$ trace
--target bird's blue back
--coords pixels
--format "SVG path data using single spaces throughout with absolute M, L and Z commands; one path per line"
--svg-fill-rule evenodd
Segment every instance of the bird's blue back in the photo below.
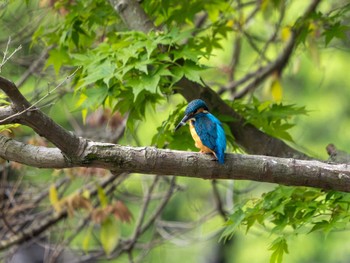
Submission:
M 224 164 L 224 154 L 226 147 L 226 137 L 221 123 L 213 114 L 207 113 L 202 112 L 197 114 L 194 116 L 195 120 L 194 125 L 195 129 L 203 144 L 209 148 L 214 151 L 218 159 L 219 163 Z

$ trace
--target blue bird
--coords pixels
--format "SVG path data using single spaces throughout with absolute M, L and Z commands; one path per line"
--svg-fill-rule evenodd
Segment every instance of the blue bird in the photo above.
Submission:
M 186 124 L 187 121 L 189 121 L 190 129 L 191 134 L 195 142 L 195 146 L 200 149 L 200 153 L 212 153 L 221 165 L 224 163 L 224 154 L 226 147 L 226 138 L 221 122 L 213 115 L 209 113 L 208 108 L 206 104 L 203 100 L 197 99 L 190 102 L 187 107 L 185 111 L 185 115 L 178 125 L 176 126 L 175 131 Z

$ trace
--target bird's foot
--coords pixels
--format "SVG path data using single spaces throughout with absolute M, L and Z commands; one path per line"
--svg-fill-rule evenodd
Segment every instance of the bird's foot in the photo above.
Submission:
M 217 161 L 218 160 L 215 154 L 214 154 L 210 152 L 207 152 L 201 151 L 199 152 L 206 155 L 210 155 L 214 157 L 209 160 L 213 161 Z

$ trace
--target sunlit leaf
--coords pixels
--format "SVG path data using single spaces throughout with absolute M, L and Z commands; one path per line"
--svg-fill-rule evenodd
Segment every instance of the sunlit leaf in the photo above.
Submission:
M 82 243 L 82 248 L 86 254 L 89 250 L 90 245 L 92 237 L 93 231 L 93 225 L 91 225 L 84 231 L 85 233 Z
M 97 188 L 98 192 L 98 197 L 102 208 L 103 208 L 107 207 L 108 203 L 108 198 L 106 194 L 105 193 L 104 189 L 100 186 L 98 184 Z
M 287 26 L 285 27 L 283 27 L 281 31 L 281 37 L 282 41 L 286 42 L 290 39 L 291 33 L 291 27 Z
M 283 237 L 278 237 L 278 238 L 274 240 L 269 250 L 272 250 L 273 252 L 270 258 L 270 263 L 282 263 L 283 259 L 283 256 L 286 252 L 288 255 L 288 246 L 285 238 Z
M 271 84 L 271 93 L 273 98 L 275 102 L 281 102 L 282 98 L 282 95 L 283 91 L 281 83 L 279 78 L 278 77 L 274 79 Z
M 84 80 L 84 84 L 87 85 L 93 83 L 94 83 L 99 80 L 103 80 L 104 83 L 108 85 L 108 81 L 114 76 L 114 71 L 115 67 L 111 62 L 106 60 L 106 61 L 101 64 L 95 65 L 93 70 L 89 70 L 89 72 L 87 76 L 82 80 Z
M 54 208 L 56 212 L 60 212 L 62 210 L 59 199 L 58 194 L 57 188 L 56 188 L 55 184 L 51 184 L 49 190 L 49 199 L 51 204 Z
M 182 69 L 184 74 L 188 79 L 197 83 L 203 85 L 200 74 L 198 73 L 200 72 L 204 69 L 198 65 L 197 65 L 191 61 L 186 61 L 186 62 Z
M 116 220 L 111 216 L 109 216 L 102 222 L 100 232 L 100 238 L 102 246 L 106 254 L 109 255 L 115 249 L 118 244 L 120 236 L 120 232 L 119 225 L 118 221 Z

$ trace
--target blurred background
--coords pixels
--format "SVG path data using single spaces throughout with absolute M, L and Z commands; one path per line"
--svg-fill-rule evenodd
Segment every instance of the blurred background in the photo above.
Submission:
M 124 132 L 127 115 L 101 107 L 86 113 L 77 105 L 81 97 L 70 82 L 66 82 L 59 88 L 50 93 L 53 88 L 63 83 L 71 68 L 67 66 L 57 74 L 53 60 L 58 59 L 65 66 L 64 56 L 53 56 L 55 48 L 45 42 L 44 32 L 49 35 L 54 28 L 51 23 L 58 21 L 50 16 L 71 11 L 57 6 L 63 1 L 0 1 L 0 50 L 10 55 L 16 48 L 21 47 L 1 68 L 1 75 L 16 83 L 27 99 L 33 102 L 49 94 L 40 104 L 40 109 L 64 127 L 82 136 L 96 140 L 135 146 L 151 146 L 153 137 L 158 133 L 162 124 L 184 100 L 180 94 L 171 95 L 156 105 L 146 105 L 144 119 L 135 123 L 134 133 Z M 348 151 L 350 144 L 350 106 L 348 102 L 350 95 L 348 65 L 350 61 L 349 7 L 346 1 L 322 1 L 318 9 L 325 14 L 347 5 L 340 19 L 346 29 L 341 36 L 327 44 L 316 23 L 311 29 L 309 36 L 298 46 L 280 78 L 280 86 L 283 103 L 306 107 L 308 114 L 291 117 L 290 122 L 296 125 L 288 131 L 293 139 L 290 145 L 311 156 L 324 160 L 328 158 L 326 146 L 332 142 L 339 149 Z M 218 212 L 215 192 L 211 182 L 197 179 L 177 178 L 175 195 L 169 200 L 162 213 L 140 239 L 134 259 L 140 262 L 225 262 L 252 263 L 269 262 L 271 254 L 270 248 L 275 236 L 269 231 L 269 227 L 255 226 L 246 234 L 244 227 L 225 243 L 219 240 L 225 221 L 222 215 Z M 23 214 L 40 217 L 51 208 L 48 193 L 49 185 L 59 182 L 63 185 L 57 188 L 62 196 L 66 196 L 82 186 L 104 177 L 108 172 L 97 169 L 43 170 L 1 160 L 2 182 L 2 209 L 6 206 L 4 197 L 20 196 L 23 203 L 37 197 L 38 192 L 46 192 L 34 207 L 23 208 Z M 44 249 L 47 263 L 57 248 L 66 251 L 55 259 L 62 262 L 96 262 L 98 257 L 89 256 L 89 251 L 96 252 L 101 244 L 92 230 L 92 238 L 86 238 L 87 228 L 97 228 L 85 223 L 85 230 L 79 231 L 74 228 L 86 218 L 83 212 L 78 212 L 74 217 L 63 220 L 33 243 Z M 284 255 L 284 263 L 349 262 L 350 254 L 349 228 L 327 234 L 316 232 L 287 237 L 289 254 Z M 149 188 L 155 181 L 155 176 L 133 174 L 109 196 L 123 201 L 134 216 L 133 224 L 120 224 L 120 237 L 126 237 L 132 234 L 144 199 Z M 226 71 L 232 60 L 236 38 L 241 33 L 234 30 L 218 41 L 222 48 L 215 48 L 209 58 L 201 58 L 201 63 L 209 67 L 201 75 L 205 83 L 217 91 L 228 81 Z M 276 186 L 270 184 L 242 181 L 218 181 L 216 185 L 225 211 L 232 212 L 236 205 L 247 199 L 255 199 Z M 262 7 L 246 27 L 247 32 L 253 36 L 257 45 L 263 45 L 264 38 L 273 32 L 281 14 L 281 10 L 277 8 Z M 271 46 L 265 55 L 272 59 L 281 52 L 284 42 L 282 33 L 295 23 L 295 18 L 301 15 L 309 1 L 267 1 L 261 1 L 267 5 L 273 2 L 286 2 L 285 14 L 276 38 L 276 45 Z M 239 78 L 256 68 L 256 64 L 263 63 L 248 37 L 242 36 L 240 44 L 241 58 L 235 69 L 235 79 Z M 20 141 L 37 145 L 50 146 L 49 142 L 35 134 L 27 127 L 19 126 L 1 132 Z M 4 262 L 35 262 L 35 256 L 28 256 L 27 245 L 5 250 L 0 254 Z M 243 100 L 248 103 L 252 100 L 253 95 L 261 101 L 274 101 L 269 79 Z M 148 215 L 157 208 L 162 196 L 169 188 L 169 180 L 159 180 L 156 192 L 149 207 Z M 183 148 L 194 150 L 189 133 L 185 128 L 180 136 L 185 136 Z M 98 262 L 132 262 L 129 254 L 125 253 L 113 261 L 105 258 Z M 1 234 L 8 233 L 4 221 L 0 221 Z M 241 16 L 245 16 L 256 7 L 252 6 L 242 11 Z M 233 6 L 246 4 L 250 1 L 231 1 Z M 228 152 L 242 152 L 229 144 Z M 230 100 L 230 95 L 225 93 L 222 98 Z M 150 0 L 142 4 L 151 6 Z M 32 224 L 29 220 L 22 228 Z

